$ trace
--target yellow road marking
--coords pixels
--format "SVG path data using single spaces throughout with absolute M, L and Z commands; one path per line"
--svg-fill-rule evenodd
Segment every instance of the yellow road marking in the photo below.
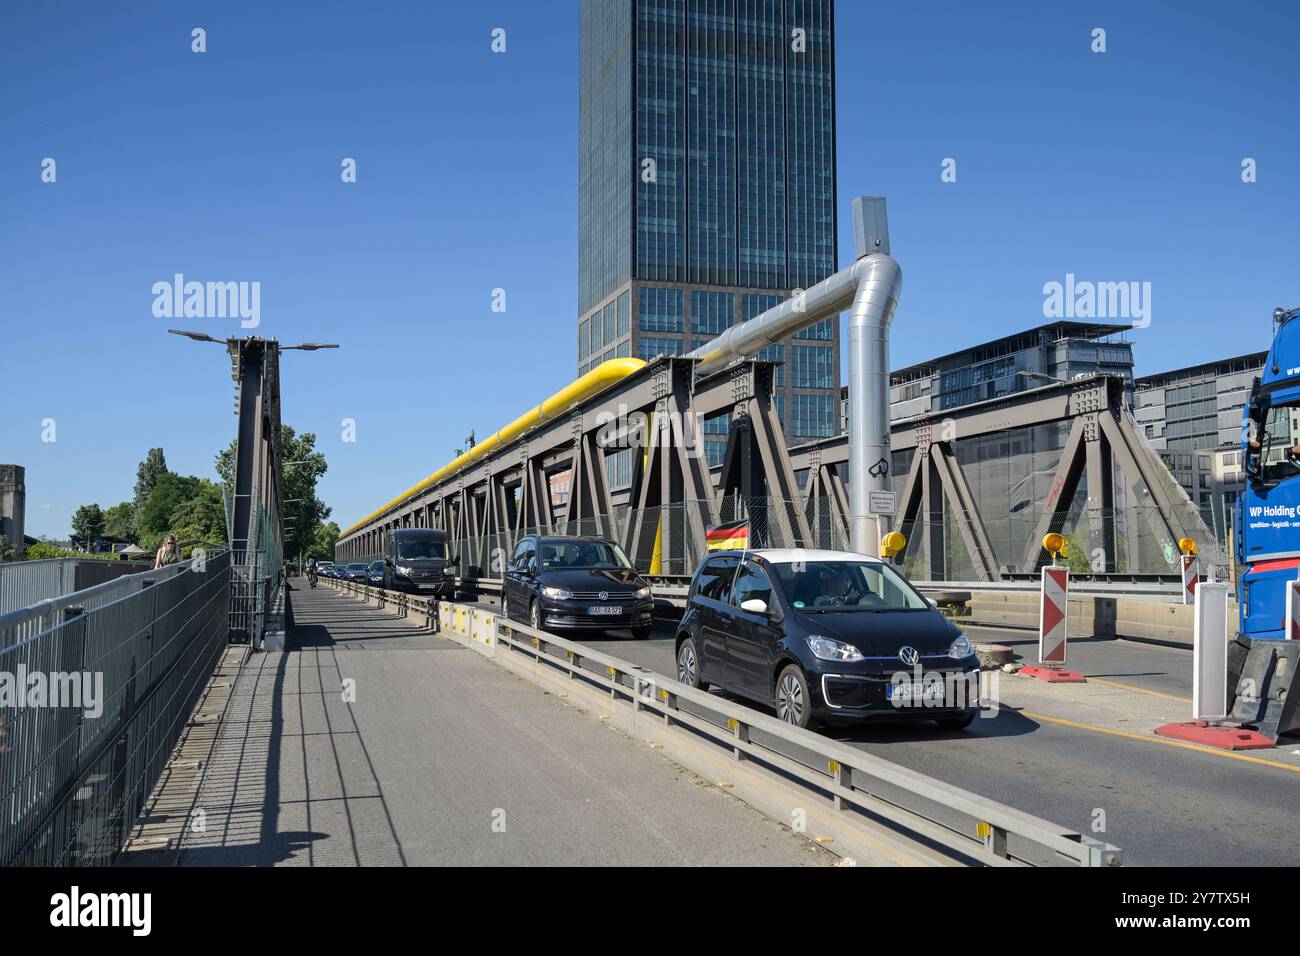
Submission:
M 1191 698 L 1148 689 L 1108 679 L 1086 675 L 1089 682 L 1111 686 L 1126 690 L 1165 698 L 1181 702 L 1191 703 Z
M 1269 766 L 1300 774 L 1300 766 L 1267 759 L 1233 751 L 1213 749 L 1152 734 L 1147 735 L 1086 724 L 1023 710 L 1017 712 L 1034 720 L 1044 721 L 1081 730 L 1091 731 L 1135 740 L 1141 742 L 1167 745 L 1191 750 L 1208 755 L 1230 758 Z

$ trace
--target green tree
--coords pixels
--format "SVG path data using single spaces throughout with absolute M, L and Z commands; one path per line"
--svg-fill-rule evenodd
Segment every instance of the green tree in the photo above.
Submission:
M 73 531 L 81 540 L 87 551 L 91 550 L 96 540 L 104 534 L 105 526 L 105 515 L 98 504 L 92 503 L 78 508 L 71 521 Z
M 191 495 L 178 503 L 173 509 L 170 516 L 170 530 L 177 535 L 178 541 L 199 538 L 215 544 L 224 543 L 226 539 L 225 510 L 220 486 L 207 479 L 197 478 Z M 182 538 L 182 531 L 186 532 Z
M 335 546 L 340 534 L 340 529 L 336 522 L 330 521 L 318 526 L 313 537 L 311 544 L 304 552 L 305 557 L 320 560 L 334 560 Z
M 105 526 L 105 534 L 109 536 L 123 539 L 134 543 L 137 539 L 135 525 L 135 507 L 133 502 L 125 501 L 104 510 Z
M 7 536 L 0 534 L 0 561 L 12 561 L 16 559 L 16 549 L 8 541 Z
M 324 454 L 316 450 L 316 436 L 312 433 L 297 434 L 291 426 L 281 425 L 281 460 L 285 462 L 282 488 L 285 524 L 284 553 L 286 558 L 296 560 L 300 554 L 311 554 L 318 544 L 317 533 L 332 511 L 316 496 L 316 483 L 327 471 L 328 466 Z M 236 442 L 232 443 L 217 455 L 215 465 L 218 473 L 232 490 L 235 483 Z M 328 556 L 333 554 L 331 541 Z
M 169 473 L 162 448 L 151 448 L 137 470 L 137 481 L 134 488 L 133 506 L 137 515 L 148 501 L 160 477 Z

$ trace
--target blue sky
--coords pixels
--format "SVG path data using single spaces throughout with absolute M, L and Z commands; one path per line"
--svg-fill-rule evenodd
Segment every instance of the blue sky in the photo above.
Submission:
M 212 477 L 212 458 L 234 433 L 225 353 L 164 334 L 169 325 L 240 335 L 236 319 L 156 319 L 151 287 L 179 272 L 192 279 L 261 282 L 261 335 L 342 343 L 341 351 L 286 354 L 283 365 L 285 422 L 317 433 L 331 466 L 320 491 L 343 527 L 444 463 L 471 427 L 485 435 L 574 378 L 576 302 L 577 3 L 350 3 L 10 2 L 0 9 L 0 303 L 6 385 L 0 420 L 0 460 L 27 467 L 28 533 L 64 536 L 76 505 L 130 498 L 137 464 L 150 446 L 163 446 L 172 469 Z M 1300 305 L 1296 263 L 1300 149 L 1295 54 L 1300 8 L 1291 3 L 1211 3 L 884 3 L 838 0 L 837 92 L 840 211 L 858 193 L 888 196 L 893 250 L 906 275 L 891 348 L 895 367 L 1042 322 L 1043 284 L 1073 273 L 1085 280 L 1151 282 L 1151 327 L 1132 332 L 1139 374 L 1267 347 L 1272 307 Z M 340 182 L 342 158 L 357 159 L 358 182 Z M 191 29 L 207 30 L 207 53 L 191 53 Z M 1106 29 L 1107 52 L 1090 52 L 1092 28 Z M 357 442 L 341 442 L 342 418 L 357 419 Z M 489 50 L 492 28 L 506 29 L 506 53 Z M 940 182 L 940 163 L 957 159 L 957 182 Z M 853 250 L 847 215 L 842 216 L 841 261 Z M 41 182 L 43 158 L 57 160 L 57 183 Z M 1256 159 L 1258 182 L 1241 182 L 1244 157 Z M 507 289 L 507 312 L 490 310 L 495 287 Z M 42 442 L 42 420 L 54 419 L 56 442 Z

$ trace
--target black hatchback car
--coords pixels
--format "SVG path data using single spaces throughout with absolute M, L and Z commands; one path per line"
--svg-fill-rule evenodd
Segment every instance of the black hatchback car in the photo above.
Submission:
M 535 629 L 553 631 L 630 629 L 634 638 L 643 639 L 650 635 L 653 625 L 653 601 L 648 583 L 642 579 L 617 545 L 599 538 L 528 535 L 520 541 L 506 568 L 503 583 L 503 617 L 528 623 Z
M 699 688 L 713 685 L 773 707 L 781 720 L 803 727 L 822 719 L 838 722 L 873 717 L 932 719 L 949 730 L 965 728 L 979 711 L 979 664 L 969 640 L 889 565 L 869 556 L 833 551 L 801 550 L 720 551 L 707 557 L 695 574 L 676 642 L 677 677 L 681 682 Z

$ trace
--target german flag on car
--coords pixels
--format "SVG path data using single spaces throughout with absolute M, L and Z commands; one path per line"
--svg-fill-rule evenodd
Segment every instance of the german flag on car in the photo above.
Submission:
M 747 522 L 737 522 L 718 526 L 706 532 L 706 547 L 708 551 L 740 549 L 748 548 L 750 536 L 750 530 Z

